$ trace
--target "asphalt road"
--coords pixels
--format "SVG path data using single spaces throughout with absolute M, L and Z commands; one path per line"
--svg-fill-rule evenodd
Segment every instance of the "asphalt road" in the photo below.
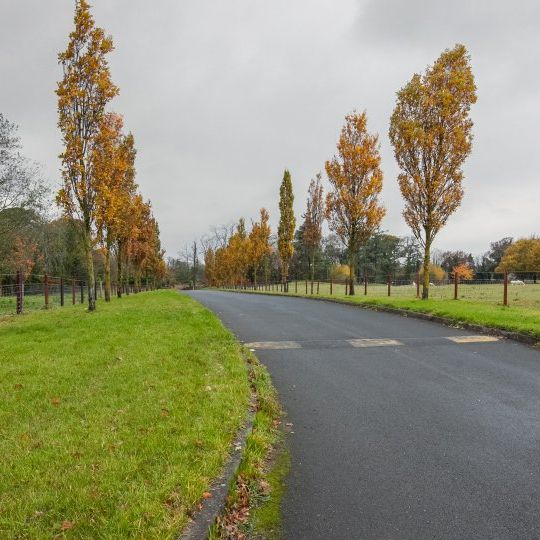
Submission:
M 466 331 L 445 327 L 434 323 L 314 300 L 197 290 L 189 294 L 213 310 L 242 342 L 262 342 L 252 345 L 261 361 L 268 367 L 294 431 L 289 437 L 292 463 L 283 506 L 284 537 L 288 539 L 411 538 L 540 538 L 540 352 L 510 341 L 457 343 L 447 338 L 473 335 Z

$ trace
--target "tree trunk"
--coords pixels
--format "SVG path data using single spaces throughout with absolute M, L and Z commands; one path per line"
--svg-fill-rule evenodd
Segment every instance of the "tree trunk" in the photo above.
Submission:
M 423 278 L 422 299 L 429 299 L 429 289 L 430 277 L 429 272 L 430 260 L 430 256 L 431 240 L 429 237 L 428 231 L 426 231 L 426 237 L 424 257 L 423 268 Z
M 123 277 L 122 272 L 123 274 L 122 261 L 121 247 L 119 244 L 117 252 L 117 297 L 120 298 L 122 297 Z
M 356 257 L 353 248 L 349 248 L 349 289 L 348 293 L 352 296 L 355 295 L 355 279 Z
M 313 295 L 313 288 L 315 269 L 315 254 L 314 252 L 310 255 L 310 259 L 311 285 L 311 292 Z
M 287 292 L 287 288 L 288 268 L 288 262 L 283 262 L 282 265 L 282 276 L 283 288 L 284 292 Z
M 95 294 L 95 282 L 94 269 L 93 256 L 92 245 L 91 232 L 88 227 L 85 231 L 84 239 L 84 243 L 86 260 L 87 271 L 88 287 L 88 311 L 95 311 L 96 307 Z
M 104 295 L 105 293 L 105 301 L 110 303 L 111 297 L 111 274 L 110 255 L 111 251 L 110 249 L 110 245 L 106 245 L 105 254 L 104 268 L 105 288 Z

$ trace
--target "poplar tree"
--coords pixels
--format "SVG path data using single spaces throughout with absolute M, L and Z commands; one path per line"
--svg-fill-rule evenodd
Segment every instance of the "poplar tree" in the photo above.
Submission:
M 56 92 L 58 99 L 59 127 L 62 134 L 64 149 L 61 155 L 63 186 L 57 196 L 57 202 L 68 216 L 79 219 L 82 224 L 82 237 L 86 259 L 88 286 L 88 307 L 90 311 L 95 310 L 95 282 L 93 258 L 93 235 L 95 226 L 96 186 L 94 171 L 94 152 L 106 106 L 118 93 L 118 88 L 112 83 L 107 59 L 107 55 L 113 50 L 112 37 L 106 36 L 103 29 L 96 27 L 86 0 L 77 0 L 74 21 L 75 28 L 70 34 L 67 49 L 59 54 L 58 58 L 63 70 L 63 78 L 58 84 Z
M 311 180 L 308 190 L 308 195 L 306 207 L 306 211 L 303 216 L 304 222 L 302 237 L 302 242 L 307 251 L 309 259 L 311 283 L 313 288 L 314 275 L 315 273 L 315 255 L 320 246 L 322 235 L 322 225 L 324 218 L 324 207 L 323 188 L 321 184 L 321 175 L 319 172 L 314 179 Z
M 359 249 L 376 230 L 385 214 L 385 210 L 378 200 L 382 188 L 383 174 L 380 168 L 380 159 L 378 136 L 367 132 L 367 114 L 354 112 L 346 116 L 337 147 L 338 156 L 326 162 L 325 167 L 332 189 L 327 195 L 326 204 L 326 215 L 330 227 L 339 237 L 347 249 L 349 272 L 349 294 L 354 295 L 355 276 Z
M 278 250 L 281 262 L 282 280 L 285 290 L 288 291 L 288 286 L 287 284 L 290 261 L 294 253 L 293 241 L 296 223 L 293 209 L 294 197 L 290 172 L 285 168 L 283 179 L 280 188 L 280 198 L 279 202 L 280 218 L 278 228 Z
M 263 261 L 271 252 L 270 241 L 270 236 L 271 232 L 269 222 L 269 216 L 268 211 L 264 208 L 260 208 L 260 220 L 254 223 L 251 231 L 249 235 L 249 240 L 250 260 L 253 270 L 253 279 L 254 285 L 257 285 L 257 279 L 259 267 Z
M 104 117 L 97 141 L 94 162 L 94 172 L 96 183 L 96 220 L 97 238 L 101 245 L 104 256 L 105 299 L 108 303 L 111 298 L 111 254 L 117 231 L 122 224 L 122 205 L 126 203 L 124 191 L 124 181 L 129 164 L 126 150 L 123 140 L 122 130 L 123 122 L 121 117 L 114 113 L 107 113 Z
M 453 49 L 445 50 L 432 66 L 428 67 L 424 75 L 416 74 L 397 94 L 397 102 L 390 121 L 389 137 L 394 149 L 395 158 L 402 172 L 398 175 L 398 183 L 406 205 L 402 215 L 424 249 L 422 299 L 429 298 L 429 269 L 432 243 L 436 235 L 446 223 L 451 214 L 460 206 L 463 196 L 463 163 L 471 151 L 473 123 L 469 116 L 470 108 L 476 101 L 476 88 L 468 54 L 465 46 L 457 44 Z

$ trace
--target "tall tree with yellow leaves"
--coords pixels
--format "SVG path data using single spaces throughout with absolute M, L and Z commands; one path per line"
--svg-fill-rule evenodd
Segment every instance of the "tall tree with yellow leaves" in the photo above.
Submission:
M 122 133 L 123 122 L 121 117 L 114 113 L 108 113 L 104 115 L 96 144 L 93 163 L 96 188 L 96 222 L 97 238 L 102 247 L 104 258 L 105 288 L 105 300 L 110 302 L 111 294 L 111 253 L 118 229 L 122 226 L 122 205 L 126 203 L 124 189 L 125 178 L 129 163 Z
M 376 231 L 386 211 L 379 202 L 378 198 L 382 188 L 383 176 L 380 165 L 378 136 L 367 132 L 367 114 L 354 112 L 346 116 L 337 147 L 338 156 L 326 162 L 325 169 L 333 190 L 327 194 L 326 205 L 326 215 L 330 227 L 339 237 L 347 249 L 349 272 L 349 294 L 354 295 L 355 274 L 359 247 Z
M 132 230 L 132 235 L 129 240 L 129 248 L 128 246 L 129 260 L 132 262 L 134 271 L 134 285 L 136 293 L 141 290 L 141 278 L 144 269 L 155 248 L 156 234 L 156 223 L 152 215 L 151 202 L 145 202 L 140 194 L 135 197 L 133 206 L 134 226 Z
M 416 74 L 397 94 L 397 101 L 390 123 L 389 135 L 397 162 L 402 171 L 397 180 L 405 202 L 404 219 L 424 248 L 422 299 L 427 299 L 429 295 L 429 268 L 432 244 L 436 235 L 446 223 L 449 217 L 460 205 L 463 195 L 462 181 L 464 177 L 462 167 L 472 148 L 472 131 L 473 123 L 469 116 L 470 108 L 476 101 L 476 88 L 467 50 L 463 45 L 456 45 L 453 49 L 445 50 L 433 65 L 428 67 L 424 75 Z
M 285 291 L 289 291 L 287 283 L 290 261 L 294 253 L 294 247 L 293 242 L 296 223 L 293 207 L 294 199 L 291 176 L 289 171 L 285 168 L 283 179 L 280 188 L 280 198 L 279 202 L 280 216 L 278 227 L 278 250 L 281 263 L 282 279 Z
M 62 163 L 63 186 L 57 196 L 57 201 L 67 215 L 79 219 L 82 224 L 82 236 L 85 251 L 88 281 L 88 307 L 90 311 L 95 310 L 95 280 L 92 254 L 93 248 L 93 235 L 95 222 L 96 188 L 93 164 L 94 152 L 106 106 L 118 93 L 118 88 L 112 83 L 107 59 L 107 55 L 113 50 L 112 38 L 105 35 L 104 30 L 95 26 L 87 0 L 77 0 L 74 21 L 75 29 L 70 33 L 67 49 L 57 57 L 63 69 L 63 79 L 58 84 L 57 90 L 59 119 L 58 124 L 62 134 L 64 150 L 60 156 Z
M 249 253 L 250 263 L 253 269 L 253 280 L 255 285 L 257 285 L 257 277 L 259 268 L 267 255 L 271 254 L 270 237 L 271 231 L 269 223 L 269 212 L 264 208 L 260 208 L 260 220 L 254 223 L 251 231 L 249 235 Z
M 321 175 L 319 172 L 314 179 L 311 180 L 308 190 L 308 196 L 307 200 L 306 211 L 303 215 L 304 220 L 304 224 L 302 236 L 302 242 L 306 249 L 308 254 L 311 276 L 311 282 L 313 287 L 314 276 L 315 272 L 315 256 L 320 246 L 322 235 L 322 226 L 324 218 L 324 212 L 325 208 L 323 194 L 323 188 L 321 184 Z
M 123 289 L 127 278 L 128 256 L 129 243 L 134 234 L 136 226 L 135 222 L 137 201 L 136 197 L 137 187 L 135 180 L 136 173 L 135 164 L 136 152 L 133 134 L 129 134 L 123 138 L 121 146 L 122 159 L 125 160 L 125 169 L 121 179 L 121 184 L 116 194 L 117 200 L 115 218 L 113 229 L 113 250 L 116 256 L 117 268 L 117 296 L 121 298 Z

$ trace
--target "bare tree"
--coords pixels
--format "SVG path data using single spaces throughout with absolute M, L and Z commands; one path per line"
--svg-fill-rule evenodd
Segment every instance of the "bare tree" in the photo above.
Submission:
M 21 143 L 17 132 L 19 128 L 0 113 L 0 214 L 11 208 L 42 210 L 45 196 L 47 191 L 39 174 L 39 167 L 31 162 L 21 154 Z M 0 235 L 7 234 L 19 226 L 17 219 L 1 219 L 0 224 Z M 20 215 L 11 213 L 11 218 Z

